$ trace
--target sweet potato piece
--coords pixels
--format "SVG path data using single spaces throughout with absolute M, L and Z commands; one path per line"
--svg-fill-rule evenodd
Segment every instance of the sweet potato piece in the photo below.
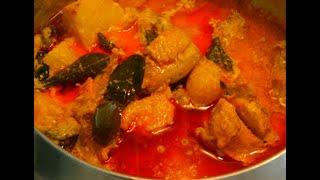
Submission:
M 157 92 L 148 97 L 135 101 L 131 102 L 124 110 L 122 115 L 121 128 L 125 130 L 129 129 L 133 126 L 140 128 L 148 132 L 154 132 L 160 130 L 165 127 L 169 125 L 173 124 L 174 109 L 174 105 L 169 101 L 167 92 Z
M 213 62 L 206 59 L 203 59 L 195 66 L 190 75 L 188 78 L 186 85 L 186 89 L 191 99 L 191 101 L 194 105 L 199 106 L 205 106 L 209 105 L 215 101 L 217 101 L 222 94 L 222 90 L 220 87 L 220 68 L 215 64 Z
M 253 161 L 255 157 L 252 153 L 259 150 L 262 150 L 264 145 L 262 141 L 253 134 L 244 124 L 240 119 L 237 114 L 234 106 L 224 99 L 220 99 L 219 101 L 212 111 L 210 119 L 207 126 L 204 128 L 197 129 L 198 132 L 202 140 L 210 147 L 214 149 L 217 148 L 223 153 L 232 158 L 245 164 L 249 164 Z

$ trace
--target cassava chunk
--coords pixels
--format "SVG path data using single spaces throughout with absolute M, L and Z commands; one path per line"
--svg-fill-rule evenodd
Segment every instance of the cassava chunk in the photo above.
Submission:
M 144 131 L 150 132 L 154 132 L 162 129 L 169 125 L 173 124 L 174 109 L 174 105 L 169 101 L 168 97 L 168 93 L 164 92 L 157 92 L 148 97 L 138 100 L 131 102 L 124 110 L 122 115 L 121 128 L 127 130 L 135 126 Z
M 220 70 L 218 66 L 213 63 L 213 62 L 206 59 L 202 59 L 194 68 L 191 73 L 187 80 L 186 89 L 191 99 L 191 101 L 194 105 L 199 106 L 204 106 L 209 105 L 215 101 L 217 101 L 222 94 L 222 90 L 220 87 Z
M 57 72 L 58 71 L 66 67 L 71 64 L 79 58 L 80 56 L 78 53 L 73 50 L 72 46 L 74 42 L 74 39 L 72 38 L 67 38 L 54 47 L 43 59 L 44 63 L 45 63 L 50 67 L 49 76 L 51 76 Z
M 255 156 L 251 152 L 262 150 L 264 145 L 262 141 L 253 134 L 244 124 L 238 116 L 234 106 L 224 99 L 220 99 L 219 101 L 212 111 L 210 119 L 207 126 L 204 128 L 199 128 L 196 130 L 200 136 L 200 137 L 209 147 L 213 149 L 218 148 L 221 152 L 230 157 L 238 161 L 242 162 L 246 165 L 250 163 L 254 160 Z

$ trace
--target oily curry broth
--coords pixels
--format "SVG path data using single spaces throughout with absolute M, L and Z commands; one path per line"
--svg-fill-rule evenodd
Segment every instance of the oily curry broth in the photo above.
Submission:
M 137 131 L 131 131 L 123 132 L 117 141 L 118 145 L 109 152 L 109 158 L 102 158 L 97 155 L 89 153 L 85 155 L 86 150 L 70 151 L 75 155 L 91 163 L 96 164 L 93 159 L 97 158 L 101 166 L 126 174 L 147 177 L 167 177 L 172 179 L 209 177 L 223 174 L 245 168 L 241 163 L 226 156 L 220 156 L 215 155 L 201 143 L 195 133 L 196 128 L 200 127 L 209 119 L 213 104 L 208 110 L 187 110 L 171 99 L 171 103 L 175 105 L 173 124 L 157 134 L 142 134 Z M 225 49 L 236 62 L 241 72 L 242 78 L 254 88 L 258 100 L 271 114 L 270 119 L 272 127 L 279 136 L 279 140 L 270 148 L 259 154 L 251 165 L 258 163 L 284 149 L 286 144 L 286 117 L 285 110 L 271 97 L 269 92 L 272 87 L 272 64 L 270 60 L 277 56 L 273 48 L 277 42 L 283 40 L 285 36 L 283 28 L 267 18 L 259 11 L 235 3 L 239 1 L 211 1 L 199 0 L 191 10 L 177 12 L 169 19 L 174 26 L 181 28 L 198 48 L 201 55 L 205 54 L 210 45 L 213 29 L 210 23 L 211 18 L 224 21 L 232 12 L 232 8 L 236 9 L 244 19 L 247 27 L 243 39 L 231 42 Z M 133 23 L 129 26 L 104 33 L 107 38 L 111 40 L 125 52 L 120 59 L 119 63 L 137 51 L 144 52 L 144 46 L 139 42 L 137 24 Z M 149 8 L 158 13 L 170 10 L 176 6 L 177 0 L 165 0 L 160 3 L 156 0 L 139 1 L 131 0 L 118 0 L 119 4 L 125 7 L 135 7 L 139 9 Z M 72 103 L 81 93 L 78 86 L 72 86 L 62 89 L 58 86 L 43 92 L 65 107 Z M 92 52 L 104 53 L 100 46 L 96 46 L 89 51 L 78 42 L 74 42 L 71 47 L 79 56 Z M 85 141 L 94 141 L 91 137 Z

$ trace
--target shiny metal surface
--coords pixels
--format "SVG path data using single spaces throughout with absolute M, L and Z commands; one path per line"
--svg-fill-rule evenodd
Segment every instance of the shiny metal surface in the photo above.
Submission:
M 34 132 L 34 171 L 36 180 L 71 180 L 69 179 L 84 180 L 90 179 L 99 180 L 111 179 L 109 180 L 128 179 L 137 179 L 137 178 L 124 175 L 95 167 L 85 162 L 78 159 L 52 143 L 41 133 L 35 129 Z M 234 173 L 226 174 L 218 179 L 231 180 L 282 180 L 286 179 L 286 160 L 285 149 L 283 151 L 272 157 L 252 167 Z M 280 22 L 285 24 L 285 0 L 252 0 L 252 4 L 258 7 L 264 8 L 278 18 Z M 45 0 L 34 0 L 37 1 L 47 1 Z M 35 22 L 37 18 L 35 16 Z

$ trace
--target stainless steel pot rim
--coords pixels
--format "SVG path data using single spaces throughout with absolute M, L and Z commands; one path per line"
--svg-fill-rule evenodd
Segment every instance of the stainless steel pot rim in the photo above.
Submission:
M 108 174 L 117 177 L 127 179 L 129 179 L 150 180 L 151 179 L 134 176 L 128 175 L 127 175 L 120 173 L 97 167 L 86 162 L 71 154 L 49 140 L 45 135 L 35 128 L 34 129 L 35 133 L 41 137 L 42 138 L 59 152 L 65 155 L 71 159 L 72 160 L 77 162 L 83 167 L 88 167 L 93 170 Z M 238 171 L 233 172 L 218 176 L 205 178 L 201 178 L 201 179 L 206 180 L 216 180 L 223 179 L 229 177 L 238 175 L 244 173 L 262 166 L 276 159 L 282 155 L 286 153 L 286 148 L 276 154 L 261 162 L 252 166 L 247 167 Z

